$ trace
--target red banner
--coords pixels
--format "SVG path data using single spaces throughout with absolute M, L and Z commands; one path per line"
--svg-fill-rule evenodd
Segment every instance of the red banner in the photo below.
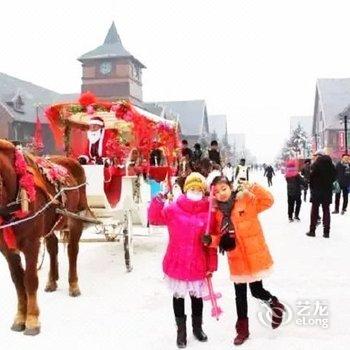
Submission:
M 345 150 L 345 135 L 344 131 L 339 131 L 338 134 L 338 149 L 342 151 Z

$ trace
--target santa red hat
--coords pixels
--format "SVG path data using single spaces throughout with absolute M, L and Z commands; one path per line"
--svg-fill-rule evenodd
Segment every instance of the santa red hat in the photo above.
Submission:
M 95 116 L 94 116 L 89 119 L 89 125 L 98 125 L 102 127 L 106 126 L 105 125 L 104 121 L 101 117 Z

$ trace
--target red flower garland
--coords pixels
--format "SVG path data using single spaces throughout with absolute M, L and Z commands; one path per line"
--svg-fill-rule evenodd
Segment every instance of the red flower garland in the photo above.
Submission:
M 29 201 L 34 201 L 36 196 L 36 192 L 34 180 L 34 176 L 30 173 L 28 172 L 27 167 L 23 154 L 20 150 L 16 149 L 15 154 L 15 171 L 19 178 L 19 185 L 27 192 Z

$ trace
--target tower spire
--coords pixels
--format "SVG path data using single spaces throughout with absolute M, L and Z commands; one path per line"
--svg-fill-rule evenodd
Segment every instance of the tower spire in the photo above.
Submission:
M 121 43 L 121 40 L 118 34 L 115 24 L 114 20 L 111 25 L 104 41 L 104 44 L 108 44 Z

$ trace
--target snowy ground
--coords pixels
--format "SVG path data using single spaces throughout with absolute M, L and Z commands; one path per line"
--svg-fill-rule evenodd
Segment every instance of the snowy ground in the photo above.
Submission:
M 135 237 L 134 271 L 130 273 L 125 272 L 122 243 L 82 243 L 79 258 L 79 273 L 82 296 L 78 298 L 68 297 L 67 266 L 66 251 L 60 246 L 60 278 L 58 291 L 50 294 L 43 292 L 48 268 L 48 261 L 46 257 L 40 276 L 39 303 L 41 310 L 42 331 L 38 337 L 29 337 L 9 331 L 16 308 L 15 290 L 10 279 L 5 259 L 1 258 L 0 271 L 0 330 L 1 348 L 6 349 L 113 349 L 133 349 L 154 350 L 175 349 L 175 328 L 172 310 L 171 296 L 162 281 L 161 262 L 167 239 L 167 234 L 158 233 L 148 237 Z M 291 311 L 291 320 L 278 330 L 273 330 L 259 321 L 258 315 L 265 309 L 249 295 L 250 338 L 241 349 L 348 349 L 350 342 L 349 328 L 350 320 L 350 253 L 350 213 L 344 216 L 332 216 L 331 236 L 329 240 L 323 238 L 320 226 L 315 239 L 305 236 L 309 221 L 309 203 L 302 203 L 301 223 L 289 223 L 287 217 L 285 180 L 279 174 L 272 189 L 275 199 L 274 207 L 261 215 L 264 230 L 275 264 L 275 271 L 265 282 L 265 287 L 287 304 Z M 210 304 L 206 302 L 204 313 L 204 329 L 209 337 L 209 342 L 202 344 L 194 340 L 189 327 L 188 349 L 232 349 L 235 322 L 234 289 L 229 279 L 226 257 L 220 257 L 219 269 L 214 278 L 214 287 L 224 295 L 219 304 L 225 311 L 219 322 L 210 317 Z M 310 307 L 303 310 L 297 308 L 297 301 L 310 302 Z M 328 328 L 312 325 L 322 318 L 329 322 Z M 260 173 L 255 173 L 255 179 L 266 184 Z M 326 309 L 314 310 L 322 303 L 326 303 Z M 296 324 L 304 321 L 304 326 Z

